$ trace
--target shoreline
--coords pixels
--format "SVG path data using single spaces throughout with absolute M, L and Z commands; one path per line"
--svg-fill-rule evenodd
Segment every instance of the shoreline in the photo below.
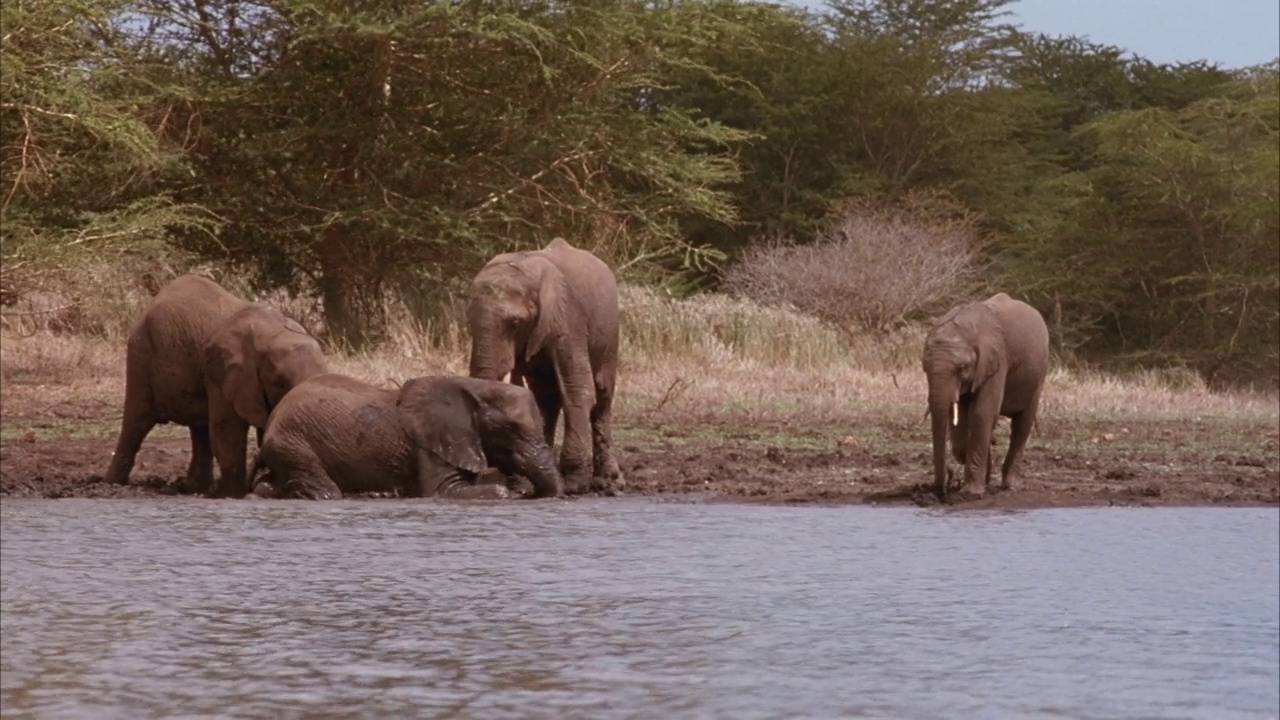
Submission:
M 1193 447 L 1157 454 L 1143 450 L 1144 438 L 1164 435 L 1165 424 L 1152 423 L 1124 446 L 1088 443 L 1082 448 L 1061 447 L 1069 443 L 1033 440 L 1023 458 L 1023 476 L 1014 490 L 980 497 L 955 492 L 952 504 L 940 505 L 930 490 L 930 455 L 926 444 L 906 442 L 873 451 L 851 444 L 827 449 L 811 447 L 822 442 L 808 436 L 789 446 L 784 442 L 754 444 L 750 438 L 711 444 L 699 438 L 672 437 L 669 428 L 663 441 L 639 440 L 646 428 L 632 428 L 620 444 L 620 455 L 627 483 L 620 497 L 694 502 L 832 506 L 857 505 L 924 507 L 947 511 L 1116 506 L 1280 507 L 1280 462 L 1274 454 L 1235 451 L 1207 453 Z M 189 444 L 184 427 L 161 427 L 144 443 L 129 486 L 105 485 L 101 479 L 116 441 L 113 433 L 78 438 L 72 429 L 38 439 L 30 429 L 0 441 L 0 498 L 135 498 L 176 496 L 189 459 Z M 704 436 L 709 426 L 703 421 L 695 426 Z M 102 422 L 87 430 L 107 428 Z

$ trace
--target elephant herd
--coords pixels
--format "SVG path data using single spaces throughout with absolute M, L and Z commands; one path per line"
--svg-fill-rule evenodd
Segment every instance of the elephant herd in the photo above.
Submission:
M 188 492 L 216 497 L 338 498 L 345 493 L 392 492 L 411 497 L 505 498 L 517 493 L 540 497 L 620 491 L 625 481 L 612 447 L 611 418 L 619 355 L 619 304 L 615 275 L 601 259 L 558 238 L 539 250 L 497 254 L 472 281 L 466 315 L 471 337 L 469 376 L 433 375 L 412 378 L 396 389 L 385 389 L 330 371 L 318 341 L 276 308 L 239 299 L 209 279 L 185 274 L 161 289 L 130 330 L 127 343 L 125 400 L 121 432 L 105 480 L 125 484 L 143 440 L 156 424 L 172 422 L 189 428 L 192 454 L 185 481 Z M 947 436 L 955 459 L 964 465 L 964 485 L 981 476 L 989 489 L 992 482 L 991 437 L 999 415 L 1012 418 L 1011 441 L 1001 470 L 1002 488 L 1010 489 L 1022 450 L 1034 423 L 1048 367 L 1048 332 L 1042 316 L 1029 305 L 1001 294 L 952 309 L 927 333 L 922 362 L 928 380 L 936 493 L 945 501 L 948 493 Z M 254 427 L 259 448 L 251 469 L 246 470 L 248 429 Z M 562 412 L 565 428 L 558 458 L 554 450 L 555 432 Z M 533 492 L 514 491 L 516 475 L 526 479 Z

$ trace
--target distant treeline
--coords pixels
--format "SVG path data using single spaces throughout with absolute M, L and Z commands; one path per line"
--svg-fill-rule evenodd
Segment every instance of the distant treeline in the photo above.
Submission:
M 1050 318 L 1057 350 L 1066 355 L 1189 365 L 1206 373 L 1276 372 L 1280 351 L 1280 63 L 1233 69 L 1207 63 L 1159 64 L 1074 37 L 1050 37 L 1014 28 L 1008 0 L 832 0 L 822 11 L 744 0 L 431 1 L 427 0 L 21 0 L 3 6 L 2 153 L 3 290 L 11 296 L 38 270 L 105 254 L 152 257 L 177 252 L 242 268 L 261 284 L 317 294 L 331 332 L 355 344 L 377 332 L 382 298 L 397 292 L 425 313 L 461 288 L 488 254 L 564 236 L 605 256 L 628 278 L 693 291 L 717 287 L 726 268 L 757 242 L 812 242 L 842 202 L 932 197 L 976 224 L 986 284 L 1028 299 Z

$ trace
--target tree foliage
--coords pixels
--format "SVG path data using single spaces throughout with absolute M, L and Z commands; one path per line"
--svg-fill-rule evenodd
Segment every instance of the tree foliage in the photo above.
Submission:
M 1205 62 L 1160 64 L 1087 39 L 1026 33 L 1012 25 L 1009 0 L 831 0 L 819 10 L 747 0 L 438 1 L 419 0 L 23 0 L 4 4 L 1 183 L 6 287 L 18 271 L 76 263 L 89 248 L 152 257 L 175 249 L 244 270 L 264 286 L 284 286 L 319 297 L 331 338 L 355 345 L 377 333 L 383 298 L 398 294 L 424 315 L 462 287 L 488 255 L 564 236 L 601 254 L 631 280 L 709 286 L 734 276 L 732 261 L 765 253 L 770 238 L 789 237 L 793 253 L 826 240 L 848 207 L 898 207 L 924 194 L 953 203 L 985 243 L 970 248 L 985 271 L 980 292 L 999 289 L 1032 301 L 1052 320 L 1054 343 L 1062 354 L 1187 364 L 1214 376 L 1245 370 L 1278 374 L 1277 63 L 1233 70 Z M 898 260 L 922 251 L 915 238 L 862 228 Z M 928 314 L 927 303 L 892 304 L 891 323 Z M 960 253 L 937 239 L 934 253 L 951 259 Z M 846 254 L 868 245 L 850 235 Z
M 168 89 L 139 80 L 137 56 L 121 44 L 122 36 L 113 23 L 127 6 L 120 2 L 25 0 L 4 5 L 0 54 L 0 225 L 4 233 L 2 293 L 9 301 L 44 273 L 105 253 L 163 253 L 166 228 L 185 227 L 197 232 L 210 232 L 217 224 L 202 208 L 174 202 L 165 182 L 183 168 L 182 150 L 163 137 L 169 109 Z

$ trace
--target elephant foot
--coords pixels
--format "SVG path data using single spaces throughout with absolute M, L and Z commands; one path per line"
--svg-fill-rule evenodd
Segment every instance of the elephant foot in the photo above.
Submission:
M 272 483 L 265 481 L 261 481 L 256 484 L 251 492 L 246 497 L 250 499 L 275 499 L 281 496 L 280 492 Z
M 621 495 L 625 487 L 625 479 L 619 471 L 616 475 L 602 477 L 598 476 L 593 479 L 594 484 L 603 495 L 612 497 Z
M 598 494 L 611 497 L 621 495 L 623 487 L 621 482 L 613 481 L 597 476 L 593 476 L 575 480 L 565 479 L 564 495 L 573 495 Z
M 616 494 L 625 488 L 626 484 L 625 477 L 619 465 L 613 458 L 609 457 L 595 472 L 593 480 L 604 489 Z
M 606 486 L 603 480 L 594 476 L 579 472 L 574 474 L 562 473 L 564 480 L 564 492 L 565 496 L 576 495 L 581 495 L 599 492 Z
M 520 497 L 532 497 L 536 494 L 536 490 L 532 482 L 527 478 L 521 475 L 515 475 L 505 480 L 504 486 L 513 496 Z

